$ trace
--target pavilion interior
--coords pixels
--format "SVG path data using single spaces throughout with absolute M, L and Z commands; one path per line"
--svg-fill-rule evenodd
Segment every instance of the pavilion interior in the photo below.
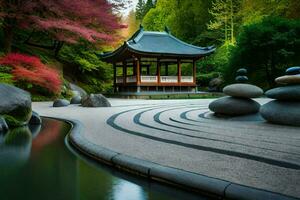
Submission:
M 168 92 L 194 91 L 196 85 L 195 78 L 195 61 L 191 59 L 175 59 L 170 58 L 166 59 L 152 58 L 142 58 L 138 59 L 130 59 L 123 62 L 115 63 L 115 91 L 118 92 L 145 92 L 143 91 Z

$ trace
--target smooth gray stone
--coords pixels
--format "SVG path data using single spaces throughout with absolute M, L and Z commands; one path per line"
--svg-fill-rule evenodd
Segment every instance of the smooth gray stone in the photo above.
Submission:
M 65 107 L 71 104 L 70 103 L 68 100 L 64 99 L 58 99 L 53 102 L 53 107 Z
M 225 195 L 225 199 L 236 200 L 282 200 L 295 200 L 295 198 L 294 198 L 279 194 L 253 188 L 236 184 L 232 183 L 226 188 Z
M 264 119 L 271 123 L 277 124 L 288 125 L 296 126 L 300 126 L 300 102 L 292 101 L 288 101 L 274 100 L 263 105 L 260 109 L 260 113 Z
M 38 125 L 42 124 L 42 120 L 38 113 L 34 111 L 32 111 L 32 115 L 30 120 L 29 123 L 30 124 L 34 125 Z
M 291 86 L 280 87 L 269 90 L 265 93 L 268 98 L 276 99 L 279 100 L 283 100 L 300 101 L 300 85 L 289 85 Z
M 8 126 L 4 118 L 2 117 L 0 117 L 0 133 L 6 133 L 8 130 Z
M 81 102 L 82 106 L 85 107 L 111 107 L 111 105 L 109 101 L 108 101 L 106 97 L 105 97 L 101 94 L 91 94 L 88 96 L 83 98 Z
M 81 97 L 87 96 L 87 92 L 83 89 L 80 87 L 72 83 L 69 84 L 69 85 L 71 89 L 71 90 L 76 91 L 80 94 Z
M 71 99 L 70 104 L 80 104 L 81 102 L 81 98 L 82 100 L 81 96 L 75 96 Z
M 32 106 L 31 105 L 31 97 L 29 93 L 23 90 L 8 84 L 0 84 L 0 115 L 2 115 L 5 119 L 5 120 L 9 127 L 16 127 L 26 125 L 29 121 L 31 117 Z
M 238 74 L 236 75 L 242 76 L 246 76 L 248 71 L 246 70 L 248 69 L 243 68 L 239 68 L 241 69 L 238 69 L 236 73 Z
M 226 95 L 234 97 L 251 98 L 256 98 L 261 96 L 262 94 L 263 96 L 263 90 L 260 88 L 256 86 L 248 84 L 243 84 L 239 83 L 241 84 L 234 84 L 226 86 L 223 90 L 223 91 Z
M 180 185 L 184 185 L 189 187 L 192 188 L 214 194 L 214 195 L 223 196 L 226 188 L 230 183 L 229 182 L 218 179 L 213 178 L 202 175 L 189 172 L 173 168 L 161 166 L 158 165 L 158 166 L 151 168 L 150 173 L 150 177 L 155 177 L 175 183 Z
M 287 69 L 285 73 L 287 74 L 285 75 L 295 75 L 300 74 L 300 66 L 294 66 L 296 67 L 291 67 Z
M 240 83 L 244 83 L 248 81 L 248 77 L 246 76 L 237 76 L 235 79 L 236 82 Z
M 279 84 L 300 84 L 300 74 L 296 75 L 287 75 L 279 77 L 275 79 L 275 82 Z
M 209 104 L 209 109 L 217 114 L 227 115 L 232 116 L 244 115 L 253 114 L 258 112 L 260 107 L 260 104 L 255 101 L 251 99 L 240 98 L 230 97 L 223 97 L 214 101 Z

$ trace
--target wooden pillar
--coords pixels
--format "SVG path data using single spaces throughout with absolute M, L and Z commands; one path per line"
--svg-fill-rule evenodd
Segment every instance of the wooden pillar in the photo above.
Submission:
M 127 71 L 127 67 L 126 62 L 123 62 L 123 82 L 124 86 L 126 83 Z
M 161 81 L 160 80 L 161 66 L 160 60 L 158 58 L 157 63 L 157 73 L 158 85 Z
M 133 74 L 135 77 L 137 73 L 136 66 L 137 68 L 136 62 L 135 60 L 133 63 Z
M 178 83 L 182 82 L 181 81 L 181 63 L 180 59 L 178 59 L 177 64 L 178 64 L 177 69 Z
M 193 60 L 193 83 L 196 84 L 196 62 L 197 61 Z
M 114 72 L 113 77 L 114 75 L 113 79 L 113 83 L 114 93 L 116 93 L 116 84 L 117 72 L 116 63 L 113 63 L 113 74 Z
M 137 84 L 138 86 L 141 82 L 140 71 L 140 59 L 137 59 L 136 64 L 136 73 L 137 71 L 136 76 Z

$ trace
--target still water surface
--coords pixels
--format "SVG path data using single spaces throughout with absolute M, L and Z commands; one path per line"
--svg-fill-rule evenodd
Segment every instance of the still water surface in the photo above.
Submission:
M 144 179 L 129 175 L 92 161 L 85 157 L 79 154 L 73 149 L 68 149 L 65 143 L 64 139 L 70 128 L 68 124 L 56 120 L 48 119 L 44 119 L 42 126 L 22 127 L 9 132 L 4 135 L 0 135 L 0 200 L 49 200 L 80 200 L 148 200 L 207 199 L 196 194 L 169 187 L 155 182 L 150 182 Z

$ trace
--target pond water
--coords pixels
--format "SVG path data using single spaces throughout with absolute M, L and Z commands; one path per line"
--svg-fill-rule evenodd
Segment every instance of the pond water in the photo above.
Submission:
M 145 200 L 204 199 L 208 199 L 197 194 L 185 191 L 147 180 L 114 170 L 104 165 L 90 160 L 65 144 L 65 137 L 70 128 L 70 125 L 56 120 L 48 119 L 43 119 L 43 126 L 22 127 L 9 132 L 4 135 L 0 135 L 0 200 L 33 200 L 37 199 L 66 200 L 80 199 L 87 200 L 93 199 L 102 200 Z

